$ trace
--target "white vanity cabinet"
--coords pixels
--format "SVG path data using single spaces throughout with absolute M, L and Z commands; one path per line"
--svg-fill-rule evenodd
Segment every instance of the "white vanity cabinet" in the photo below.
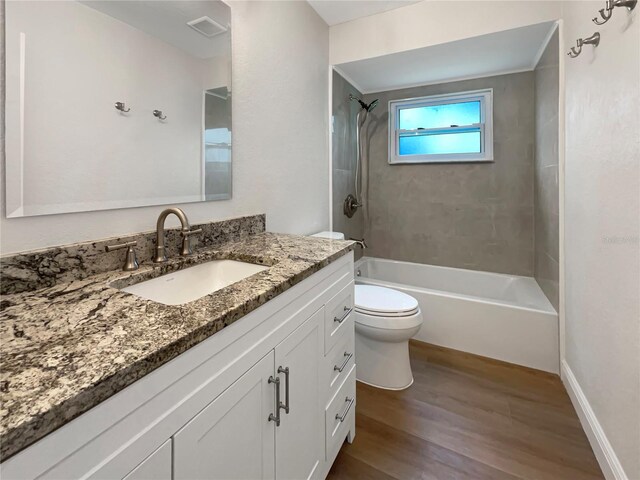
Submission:
M 271 479 L 292 480 L 325 478 L 345 438 L 351 440 L 355 434 L 355 374 L 353 318 L 348 314 L 353 306 L 353 254 L 349 253 L 192 348 L 9 459 L 0 465 L 2 479 L 27 478 L 91 478 L 141 480 L 241 479 L 246 480 Z
M 286 408 L 280 409 L 280 424 L 276 429 L 276 478 L 281 479 L 299 479 L 316 478 L 319 472 L 321 463 L 324 459 L 323 441 L 324 437 L 323 427 L 321 379 L 320 374 L 323 344 L 322 322 L 324 312 L 322 308 L 275 348 L 276 372 L 281 380 L 280 390 L 285 392 L 285 398 L 280 397 Z
M 173 471 L 175 479 L 258 479 L 266 480 L 275 478 L 275 424 L 267 420 L 274 407 L 274 388 L 267 382 L 273 376 L 274 355 L 272 351 L 254 366 L 180 430 L 173 437 L 174 455 Z
M 147 458 L 123 479 L 125 480 L 172 480 L 172 441 L 168 440 Z
M 191 479 L 300 479 L 313 478 L 323 458 L 322 451 L 323 431 L 320 396 L 320 353 L 322 348 L 320 327 L 321 309 L 292 333 L 179 431 L 173 436 L 174 454 L 174 480 Z

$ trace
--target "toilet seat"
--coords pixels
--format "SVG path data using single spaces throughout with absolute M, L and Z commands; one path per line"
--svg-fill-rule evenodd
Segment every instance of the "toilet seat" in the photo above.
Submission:
M 383 287 L 367 285 L 355 285 L 355 311 L 361 315 L 356 315 L 356 323 L 377 328 L 394 329 L 412 328 L 422 323 L 418 301 L 411 296 L 399 291 Z

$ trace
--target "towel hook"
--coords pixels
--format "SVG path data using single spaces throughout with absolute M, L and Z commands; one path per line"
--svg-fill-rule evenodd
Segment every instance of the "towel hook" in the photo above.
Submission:
M 603 21 L 595 17 L 591 20 L 598 25 L 602 25 L 606 23 L 612 16 L 614 7 L 626 7 L 630 12 L 636 7 L 638 0 L 607 0 L 606 3 L 605 8 L 598 11 Z
M 592 20 L 595 24 L 599 25 L 603 25 L 611 18 L 613 11 L 613 0 L 607 0 L 606 3 L 605 8 L 599 10 L 599 14 L 603 20 L 602 22 L 598 17 L 594 17 Z
M 596 48 L 600 42 L 600 36 L 599 32 L 596 32 L 592 35 L 584 39 L 581 38 L 576 41 L 576 47 L 572 47 L 568 54 L 571 58 L 575 58 L 581 54 L 582 48 L 585 45 L 592 45 Z
M 119 111 L 125 113 L 129 112 L 131 110 L 130 108 L 126 108 L 126 104 L 123 102 L 118 102 L 115 102 L 115 108 Z
M 629 10 L 627 11 L 632 11 L 636 6 L 638 2 L 638 0 L 613 0 L 613 7 L 625 7 Z
M 153 115 L 160 120 L 164 120 L 167 118 L 165 114 L 163 117 L 163 112 L 160 110 L 153 110 Z

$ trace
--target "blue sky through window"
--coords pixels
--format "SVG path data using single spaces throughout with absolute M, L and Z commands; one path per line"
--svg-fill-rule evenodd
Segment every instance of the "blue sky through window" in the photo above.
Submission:
M 429 129 L 434 128 L 450 127 L 452 125 L 468 125 L 480 123 L 481 119 L 481 108 L 480 101 L 466 102 L 401 109 L 399 113 L 399 129 L 410 130 L 421 128 Z
M 481 153 L 481 146 L 480 131 L 467 132 L 413 136 L 400 137 L 399 142 L 399 155 L 438 154 L 475 153 Z
M 399 109 L 399 129 L 404 130 L 431 129 L 443 129 L 418 134 L 400 135 L 399 144 L 399 155 L 444 154 L 469 153 L 481 153 L 481 133 L 479 128 L 455 132 L 447 131 L 449 127 L 477 124 L 481 122 L 481 101 L 476 101 L 464 102 Z

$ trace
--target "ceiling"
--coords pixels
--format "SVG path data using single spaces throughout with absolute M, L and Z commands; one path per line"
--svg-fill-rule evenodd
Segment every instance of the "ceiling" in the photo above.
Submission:
M 398 8 L 417 3 L 422 0 L 306 0 L 324 20 L 330 26 L 331 26 Z
M 100 0 L 81 0 L 80 3 L 110 16 L 176 47 L 198 58 L 206 59 L 228 54 L 230 49 L 230 35 L 228 31 L 210 38 L 203 36 L 188 26 L 187 22 L 204 16 L 208 16 L 223 26 L 228 27 L 231 19 L 230 7 L 221 1 L 173 0 L 158 1 L 150 0 L 126 1 Z
M 534 69 L 555 27 L 554 21 L 529 26 L 403 52 L 336 65 L 336 69 L 364 94 L 421 85 L 442 83 L 452 81 Z

